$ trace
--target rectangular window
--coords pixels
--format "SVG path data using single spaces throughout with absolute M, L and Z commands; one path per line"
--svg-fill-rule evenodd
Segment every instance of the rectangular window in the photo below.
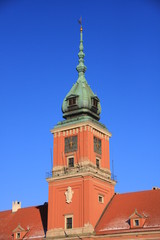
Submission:
M 72 217 L 70 217 L 65 220 L 67 220 L 66 225 L 67 223 L 66 228 L 68 229 L 72 229 Z
M 65 216 L 65 229 L 72 229 L 73 227 L 73 215 L 69 215 Z
M 94 142 L 94 152 L 99 153 L 97 154 L 101 154 L 101 147 L 102 149 L 101 144 L 101 139 L 98 138 L 94 136 L 93 140 Z
M 67 137 L 65 139 L 65 153 L 67 153 L 77 151 L 77 135 L 73 136 Z
M 98 200 L 100 203 L 104 203 L 104 196 L 100 195 L 98 196 Z
M 97 169 L 98 168 L 100 168 L 100 161 L 97 157 L 96 162 Z
M 68 160 L 68 167 L 74 167 L 74 157 L 69 157 Z
M 134 220 L 134 225 L 135 227 L 139 226 L 139 220 L 137 219 Z
M 69 101 L 69 106 L 75 105 L 76 103 L 76 97 L 72 97 L 74 98 L 70 98 Z
M 20 235 L 19 231 L 16 235 L 16 238 L 19 239 L 20 239 Z
M 93 98 L 92 101 L 93 106 L 96 108 L 98 107 L 98 103 L 97 99 Z

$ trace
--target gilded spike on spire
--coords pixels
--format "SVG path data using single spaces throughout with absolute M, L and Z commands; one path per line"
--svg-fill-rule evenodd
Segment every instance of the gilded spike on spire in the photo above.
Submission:
M 79 22 L 81 26 L 80 29 L 80 43 L 78 56 L 79 58 L 79 63 L 76 69 L 77 69 L 78 73 L 79 73 L 79 77 L 84 76 L 84 74 L 87 68 L 86 67 L 84 64 L 84 57 L 85 55 L 83 51 L 83 33 L 82 22 L 82 18 L 80 18 Z

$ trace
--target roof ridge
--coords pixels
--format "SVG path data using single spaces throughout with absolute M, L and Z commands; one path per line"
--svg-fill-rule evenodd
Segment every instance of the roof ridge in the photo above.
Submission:
M 24 209 L 35 208 L 37 208 L 43 206 L 48 205 L 48 202 L 44 202 L 46 203 L 40 205 L 32 206 L 23 207 L 19 209 L 18 210 L 17 212 Z M 10 210 L 4 210 L 0 211 L 0 213 L 2 213 L 7 212 L 5 213 L 9 212 L 7 213 L 12 212 L 12 209 L 8 209 Z
M 13 211 L 11 210 L 13 209 L 8 209 L 6 210 L 0 210 L 0 213 L 5 212 Z
M 43 207 L 42 206 L 48 205 L 48 202 L 44 202 L 46 203 L 40 205 L 30 206 L 24 207 L 18 210 L 24 209 L 33 208 Z
M 117 193 L 117 195 L 127 195 L 137 193 L 151 192 L 155 191 L 155 192 L 159 190 L 160 190 L 160 189 L 153 190 L 151 189 L 149 190 L 142 190 L 130 192 L 122 193 Z

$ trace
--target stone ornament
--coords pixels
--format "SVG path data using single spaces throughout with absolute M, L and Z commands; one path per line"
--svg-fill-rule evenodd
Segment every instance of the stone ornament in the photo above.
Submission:
M 66 203 L 68 203 L 68 204 L 72 202 L 73 193 L 75 193 L 71 190 L 73 189 L 69 186 L 66 191 L 65 193 L 66 199 Z

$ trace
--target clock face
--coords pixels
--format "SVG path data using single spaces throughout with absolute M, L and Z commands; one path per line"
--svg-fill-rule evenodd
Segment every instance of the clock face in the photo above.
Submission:
M 66 137 L 65 140 L 65 153 L 76 151 L 77 151 L 77 136 L 73 136 L 71 137 Z
M 101 154 L 101 139 L 98 138 L 94 136 L 94 152 L 95 152 L 99 154 Z

